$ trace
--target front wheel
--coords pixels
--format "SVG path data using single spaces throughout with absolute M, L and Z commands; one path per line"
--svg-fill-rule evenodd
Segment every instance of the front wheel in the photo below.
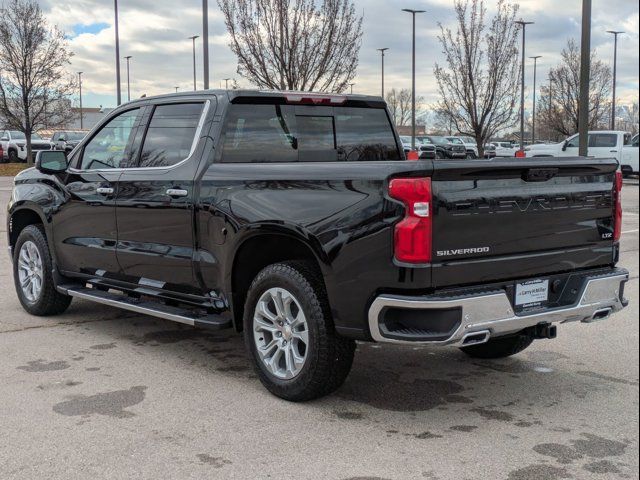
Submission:
M 462 347 L 461 350 L 472 358 L 491 359 L 503 358 L 517 354 L 529 347 L 533 342 L 534 338 L 530 335 L 519 333 L 519 334 L 491 339 L 487 342 L 483 344 Z
M 16 151 L 14 150 L 10 150 L 8 153 L 8 159 L 9 163 L 16 163 L 20 162 L 20 160 Z
M 31 225 L 24 228 L 18 237 L 15 247 L 13 261 L 13 271 L 15 288 L 20 302 L 25 310 L 32 315 L 43 316 L 56 315 L 64 312 L 71 303 L 72 297 L 59 293 L 56 289 L 53 279 L 53 267 L 48 245 L 45 235 L 41 227 L 35 225 Z
M 333 327 L 328 301 L 320 278 L 311 265 L 305 262 L 287 262 L 268 266 L 259 273 L 250 287 L 244 309 L 244 331 L 245 343 L 253 362 L 255 370 L 264 386 L 274 395 L 289 401 L 307 401 L 327 395 L 341 386 L 350 371 L 355 351 L 355 342 L 338 336 Z

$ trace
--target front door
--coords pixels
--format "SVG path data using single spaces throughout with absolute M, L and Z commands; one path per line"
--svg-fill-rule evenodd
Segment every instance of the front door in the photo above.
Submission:
M 128 281 L 148 287 L 189 294 L 202 293 L 195 286 L 192 264 L 194 255 L 194 178 L 202 153 L 202 148 L 199 135 L 205 104 L 201 102 L 160 104 L 153 107 L 135 168 L 125 170 L 118 183 L 117 212 L 118 241 L 117 254 L 119 263 Z
M 54 243 L 57 255 L 58 266 L 63 272 L 105 276 L 116 275 L 120 269 L 116 256 L 117 231 L 116 226 L 115 205 L 117 182 L 121 174 L 121 169 L 129 160 L 132 143 L 141 115 L 141 109 L 137 108 L 119 114 L 107 122 L 85 145 L 71 160 L 69 170 L 65 182 L 67 200 L 53 217 Z

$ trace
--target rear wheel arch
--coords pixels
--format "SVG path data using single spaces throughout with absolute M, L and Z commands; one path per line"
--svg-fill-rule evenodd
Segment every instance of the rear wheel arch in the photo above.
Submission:
M 243 241 L 237 249 L 233 259 L 233 264 L 231 274 L 231 288 L 234 323 L 236 330 L 242 330 L 242 322 L 245 299 L 251 284 L 260 271 L 271 264 L 290 261 L 303 261 L 309 263 L 322 279 L 322 266 L 312 247 L 306 242 L 298 237 L 283 233 L 263 233 L 252 236 Z

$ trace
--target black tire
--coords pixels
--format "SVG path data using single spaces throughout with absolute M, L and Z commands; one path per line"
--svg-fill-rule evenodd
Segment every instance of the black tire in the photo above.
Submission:
M 476 159 L 476 158 L 475 154 L 471 152 L 467 152 L 466 157 L 466 159 L 470 160 L 475 159 Z
M 533 343 L 534 339 L 531 335 L 521 333 L 516 335 L 495 338 L 490 340 L 486 343 L 478 345 L 474 345 L 460 348 L 463 352 L 473 358 L 490 359 L 505 358 L 519 353 L 526 349 Z
M 13 150 L 9 150 L 8 155 L 8 162 L 11 163 L 16 163 L 20 162 L 20 160 L 18 156 L 17 151 Z
M 355 351 L 355 342 L 337 335 L 335 331 L 325 290 L 320 276 L 311 265 L 306 262 L 293 261 L 270 265 L 261 271 L 254 280 L 248 292 L 244 308 L 244 335 L 246 347 L 253 362 L 254 368 L 263 385 L 273 394 L 285 400 L 297 402 L 311 400 L 330 394 L 342 385 L 350 371 Z M 264 364 L 258 353 L 253 334 L 254 313 L 258 300 L 270 288 L 283 288 L 292 293 L 299 302 L 307 319 L 309 343 L 306 353 L 306 360 L 299 373 L 291 379 L 281 379 L 271 373 Z
M 445 155 L 441 152 L 440 151 L 436 151 L 436 155 L 435 158 L 441 160 L 441 159 L 445 159 Z
M 53 269 L 51 257 L 47 240 L 41 225 L 31 225 L 24 228 L 21 232 L 17 240 L 13 253 L 13 271 L 15 288 L 20 302 L 25 310 L 32 315 L 41 316 L 49 316 L 61 314 L 69 307 L 72 297 L 60 293 L 56 290 L 53 278 Z M 25 295 L 20 285 L 18 270 L 19 258 L 20 252 L 23 244 L 30 240 L 36 247 L 42 261 L 43 274 L 42 283 L 42 287 L 39 295 L 35 301 L 30 301 Z

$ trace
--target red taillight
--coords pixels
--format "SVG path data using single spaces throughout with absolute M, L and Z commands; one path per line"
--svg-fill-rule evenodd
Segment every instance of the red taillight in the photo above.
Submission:
M 432 191 L 430 178 L 399 178 L 391 180 L 389 187 L 389 196 L 403 202 L 406 207 L 405 218 L 395 226 L 394 245 L 394 252 L 396 260 L 405 263 L 427 263 L 431 262 L 432 236 Z
M 419 154 L 417 151 L 413 150 L 412 150 L 407 153 L 407 160 L 412 161 L 418 161 L 419 159 Z
M 613 216 L 614 220 L 614 241 L 619 241 L 621 237 L 622 217 L 622 201 L 621 197 L 623 181 L 623 177 L 622 172 L 618 170 L 615 176 L 615 180 L 613 192 L 614 208 Z
M 518 150 L 517 152 L 516 150 L 515 157 L 518 158 L 526 158 L 526 152 L 523 150 Z

